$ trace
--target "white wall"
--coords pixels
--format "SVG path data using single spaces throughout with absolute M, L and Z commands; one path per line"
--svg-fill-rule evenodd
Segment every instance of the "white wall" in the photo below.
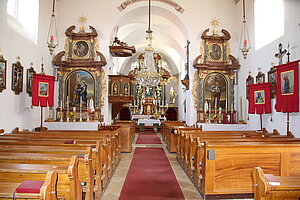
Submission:
M 279 41 L 286 45 L 288 41 L 296 46 L 300 46 L 299 32 L 300 30 L 299 26 L 300 18 L 297 12 L 300 8 L 300 2 L 296 0 L 286 0 L 286 24 L 284 37 L 277 40 L 256 52 L 253 47 L 246 61 L 244 60 L 239 52 L 238 45 L 242 20 L 242 15 L 241 2 L 235 5 L 233 0 L 176 0 L 176 2 L 184 8 L 185 12 L 181 14 L 172 7 L 166 4 L 159 2 L 153 2 L 154 7 L 160 7 L 170 12 L 179 19 L 174 24 L 187 31 L 182 31 L 181 39 L 185 37 L 190 40 L 190 89 L 183 94 L 179 101 L 181 105 L 186 98 L 187 108 L 187 112 L 185 116 L 181 113 L 180 119 L 185 119 L 188 124 L 193 124 L 197 121 L 196 110 L 193 105 L 192 88 L 193 77 L 195 70 L 191 65 L 200 52 L 201 35 L 205 29 L 211 28 L 211 20 L 216 17 L 220 20 L 220 27 L 229 31 L 232 37 L 230 41 L 232 55 L 239 59 L 241 66 L 238 77 L 238 96 L 242 96 L 245 103 L 245 80 L 250 69 L 254 77 L 257 73 L 257 68 L 262 67 L 265 75 L 269 69 L 271 62 L 276 62 L 274 55 L 277 51 Z M 9 28 L 6 22 L 6 1 L 0 1 L 0 46 L 3 50 L 3 54 L 8 61 L 7 80 L 7 89 L 0 93 L 0 128 L 10 131 L 17 126 L 30 129 L 39 126 L 40 109 L 36 108 L 30 109 L 31 100 L 25 91 L 25 81 L 23 92 L 19 95 L 15 95 L 11 90 L 11 64 L 16 61 L 15 57 L 21 56 L 21 61 L 25 68 L 28 68 L 30 62 L 34 62 L 35 69 L 39 72 L 40 68 L 41 58 L 43 56 L 47 74 L 52 74 L 51 57 L 48 52 L 46 43 L 46 39 L 51 12 L 51 1 L 40 1 L 40 14 L 38 44 L 34 44 Z M 138 8 L 148 6 L 146 1 L 139 2 L 129 6 L 124 10 L 120 12 L 117 8 L 124 0 L 109 1 L 99 0 L 80 1 L 82 0 L 59 0 L 56 7 L 59 39 L 60 45 L 56 48 L 55 53 L 64 50 L 64 42 L 66 37 L 64 33 L 69 26 L 74 25 L 78 28 L 80 24 L 78 21 L 79 16 L 83 15 L 88 18 L 87 25 L 91 25 L 95 27 L 99 35 L 98 38 L 100 43 L 99 50 L 106 58 L 107 64 L 104 68 L 106 75 L 113 73 L 114 66 L 120 68 L 121 62 L 113 61 L 108 47 L 111 43 L 115 28 L 122 20 L 125 15 Z M 285 114 L 277 113 L 274 111 L 272 115 L 274 122 L 269 122 L 270 116 L 264 116 L 264 122 L 269 130 L 275 128 L 282 132 L 285 130 Z M 247 16 L 249 29 L 252 40 L 254 42 L 253 27 L 253 1 L 247 1 Z M 105 105 L 102 111 L 104 115 L 105 123 L 110 123 L 111 110 L 106 98 Z M 299 114 L 292 114 L 291 119 L 291 130 L 295 133 L 299 126 L 295 123 L 300 119 Z M 251 114 L 249 124 L 250 128 L 258 129 L 257 125 L 259 121 L 259 117 Z M 300 52 L 299 47 L 292 50 L 292 59 L 300 58 Z M 177 66 L 182 77 L 184 76 L 183 66 Z M 182 50 L 184 50 L 185 43 L 179 41 Z M 147 18 L 140 23 L 147 24 Z M 185 55 L 182 55 L 182 60 L 185 60 Z M 179 84 L 179 90 L 183 86 Z M 172 36 L 176 39 L 176 35 Z
M 4 128 L 6 132 L 12 131 L 14 127 L 19 127 L 22 129 L 31 129 L 40 125 L 40 109 L 37 107 L 31 108 L 31 99 L 26 92 L 26 71 L 30 66 L 30 62 L 34 62 L 34 68 L 39 74 L 41 67 L 41 61 L 43 56 L 46 74 L 52 74 L 51 63 L 52 59 L 48 52 L 46 40 L 51 12 L 51 1 L 40 1 L 38 42 L 35 44 L 10 28 L 7 23 L 6 6 L 6 1 L 2 0 L 0 3 L 0 47 L 3 51 L 4 58 L 7 60 L 7 73 L 6 88 L 0 95 L 0 128 Z M 17 61 L 16 57 L 18 56 L 22 57 L 20 61 L 24 67 L 23 84 L 23 92 L 19 95 L 15 95 L 11 88 L 12 64 Z
M 278 59 L 273 56 L 278 52 L 278 44 L 282 43 L 284 48 L 286 48 L 289 42 L 291 45 L 290 52 L 291 50 L 291 61 L 300 59 L 300 28 L 299 24 L 300 20 L 300 1 L 296 0 L 285 0 L 285 26 L 284 35 L 271 43 L 260 49 L 255 52 L 254 43 L 254 31 L 253 8 L 254 4 L 253 1 L 247 1 L 247 20 L 249 32 L 251 38 L 252 46 L 248 57 L 245 61 L 240 54 L 239 59 L 241 65 L 241 69 L 239 70 L 238 89 L 238 96 L 242 96 L 244 104 L 247 103 L 245 99 L 245 81 L 248 75 L 248 72 L 251 71 L 251 75 L 255 78 L 258 72 L 258 67 L 262 67 L 262 71 L 265 75 L 267 82 L 267 73 L 271 66 L 271 62 L 278 64 Z M 272 101 L 272 114 L 263 115 L 263 125 L 270 131 L 276 129 L 282 134 L 286 134 L 286 118 L 287 114 L 275 112 L 277 111 L 274 108 L 276 101 L 274 98 Z M 290 130 L 298 137 L 300 137 L 299 129 L 300 127 L 299 120 L 300 122 L 300 117 L 299 113 L 292 113 L 290 119 L 291 119 Z M 250 114 L 248 123 L 250 129 L 260 129 L 260 121 L 259 115 Z M 241 9 L 241 2 L 237 5 L 237 9 Z M 247 115 L 244 116 L 247 118 Z M 242 16 L 238 16 L 239 18 Z

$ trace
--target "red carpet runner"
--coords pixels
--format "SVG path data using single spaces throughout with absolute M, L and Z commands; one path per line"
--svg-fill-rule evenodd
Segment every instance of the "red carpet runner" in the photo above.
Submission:
M 161 144 L 161 142 L 157 135 L 155 134 L 139 134 L 138 137 L 136 144 Z
M 136 148 L 133 159 L 120 195 L 119 200 L 184 200 L 184 196 L 177 181 L 170 164 L 163 149 L 161 148 Z

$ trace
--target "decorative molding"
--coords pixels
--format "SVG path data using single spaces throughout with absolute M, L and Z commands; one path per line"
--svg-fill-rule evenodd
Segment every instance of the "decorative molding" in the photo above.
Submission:
M 171 0 L 151 0 L 154 1 L 161 2 L 169 5 L 175 8 L 175 10 L 179 12 L 180 13 L 182 13 L 186 10 L 184 9 L 177 3 Z M 143 1 L 149 1 L 147 0 L 127 0 L 125 1 L 119 6 L 117 8 L 120 12 L 127 8 L 129 6 L 135 3 L 137 3 Z
M 194 108 L 196 108 L 197 110 L 199 102 L 198 97 L 198 80 L 197 82 L 198 78 L 198 69 L 194 74 L 193 84 L 193 88 L 192 93 L 194 101 Z
M 101 107 L 105 106 L 104 105 L 106 92 L 107 90 L 107 88 L 105 76 L 105 72 L 101 67 L 101 84 L 102 88 L 101 95 Z

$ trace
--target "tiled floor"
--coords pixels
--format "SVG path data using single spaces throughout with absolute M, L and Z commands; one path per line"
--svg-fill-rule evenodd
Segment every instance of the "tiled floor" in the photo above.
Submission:
M 172 153 L 172 154 L 167 151 L 165 145 L 166 144 L 158 145 L 135 145 L 135 143 L 136 139 L 135 139 L 132 151 L 131 153 L 122 153 L 121 156 L 121 160 L 106 190 L 103 195 L 102 194 L 101 200 L 118 200 L 120 194 L 126 177 L 127 173 L 129 169 L 132 158 L 134 153 L 135 147 L 163 147 L 170 162 L 176 177 L 186 200 L 201 200 L 203 199 L 191 181 L 185 173 L 179 164 L 176 159 L 176 154 Z

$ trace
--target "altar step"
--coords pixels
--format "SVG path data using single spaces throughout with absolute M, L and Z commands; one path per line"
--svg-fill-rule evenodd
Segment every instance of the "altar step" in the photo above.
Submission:
M 153 126 L 144 126 L 144 133 L 154 133 Z M 135 132 L 138 133 L 142 133 L 140 130 L 140 129 L 139 125 L 136 125 L 135 128 Z M 161 131 L 160 125 L 159 127 L 158 125 L 158 129 L 157 133 L 160 133 Z

